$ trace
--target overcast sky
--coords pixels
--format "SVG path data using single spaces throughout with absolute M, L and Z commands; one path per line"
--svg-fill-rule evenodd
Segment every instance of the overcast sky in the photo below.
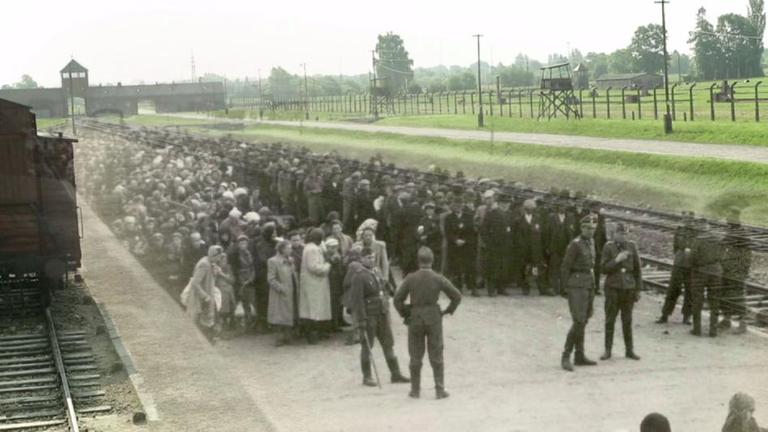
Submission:
M 308 74 L 366 73 L 371 67 L 370 55 L 378 34 L 390 31 L 400 34 L 417 67 L 472 64 L 476 57 L 476 46 L 471 34 L 482 33 L 482 60 L 510 64 L 519 51 L 545 62 L 549 53 L 566 53 L 569 47 L 583 51 L 609 52 L 627 46 L 637 26 L 661 21 L 660 7 L 650 0 L 428 1 L 405 0 L 373 1 L 317 0 L 270 1 L 220 0 L 203 2 L 195 0 L 135 0 L 115 2 L 90 0 L 36 1 L 7 0 L 0 3 L 0 34 L 4 43 L 0 63 L 0 84 L 16 82 L 25 72 L 45 86 L 59 86 L 58 71 L 73 57 L 89 69 L 91 82 L 167 82 L 191 77 L 191 56 L 193 52 L 198 76 L 210 71 L 232 78 L 261 74 L 264 78 L 275 64 L 297 74 L 306 61 Z M 694 28 L 697 9 L 704 5 L 712 22 L 724 12 L 746 13 L 748 0 L 673 0 L 667 7 L 670 50 L 689 51 L 688 32 Z

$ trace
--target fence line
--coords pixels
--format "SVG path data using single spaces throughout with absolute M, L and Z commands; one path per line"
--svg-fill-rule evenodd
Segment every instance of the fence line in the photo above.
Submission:
M 269 101 L 261 101 L 257 98 L 233 97 L 229 99 L 229 107 L 244 108 L 286 112 L 332 113 L 358 115 L 401 116 L 443 114 L 476 114 L 480 109 L 476 90 L 398 95 L 387 99 L 382 97 L 374 98 L 369 93 L 331 96 L 275 98 Z M 676 83 L 670 87 L 670 111 L 674 121 L 761 121 L 761 104 L 768 102 L 768 86 L 761 87 L 762 81 L 752 82 L 747 81 L 720 84 Z M 575 90 L 572 103 L 582 118 L 627 119 L 635 120 L 658 119 L 666 110 L 663 86 L 646 90 L 626 86 L 617 88 Z M 482 107 L 486 116 L 501 117 L 538 118 L 541 108 L 540 90 L 532 88 L 483 90 Z

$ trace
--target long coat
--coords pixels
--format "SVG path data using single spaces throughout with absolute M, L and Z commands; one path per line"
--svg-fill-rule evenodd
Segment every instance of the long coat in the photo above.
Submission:
M 278 254 L 267 260 L 267 277 L 270 290 L 267 320 L 269 324 L 285 326 L 294 326 L 294 289 L 298 279 L 291 259 Z
M 215 323 L 215 315 L 216 317 L 215 303 L 213 299 L 214 293 L 215 276 L 214 267 L 207 256 L 200 259 L 195 266 L 190 282 L 190 290 L 187 306 L 187 313 L 197 322 L 204 327 L 211 328 Z M 207 302 L 202 299 L 209 298 Z
M 332 319 L 329 277 L 330 265 L 325 259 L 323 252 L 319 246 L 313 243 L 308 243 L 304 249 L 302 259 L 300 278 L 299 317 L 303 319 L 307 319 L 317 321 L 327 321 Z

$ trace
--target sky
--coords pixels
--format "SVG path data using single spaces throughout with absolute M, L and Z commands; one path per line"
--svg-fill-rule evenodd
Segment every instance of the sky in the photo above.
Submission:
M 305 62 L 308 74 L 356 74 L 369 72 L 377 35 L 391 31 L 402 36 L 416 68 L 442 64 L 467 66 L 476 60 L 476 43 L 473 34 L 481 33 L 481 60 L 493 63 L 512 63 L 519 52 L 544 62 L 550 53 L 567 53 L 570 47 L 586 52 L 610 52 L 628 45 L 637 26 L 661 22 L 660 6 L 649 0 L 444 1 L 391 0 L 384 2 L 333 0 L 295 0 L 291 1 L 235 0 L 198 1 L 163 0 L 99 1 L 94 0 L 36 1 L 1 1 L 0 6 L 0 35 L 4 41 L 0 63 L 0 84 L 16 83 L 24 73 L 32 76 L 41 86 L 54 87 L 59 85 L 58 71 L 73 57 L 90 70 L 90 83 L 151 83 L 190 79 L 193 54 L 198 76 L 210 71 L 230 78 L 268 76 L 271 68 L 278 65 L 293 73 L 300 73 Z M 689 52 L 688 34 L 694 27 L 698 8 L 704 6 L 712 23 L 721 14 L 732 12 L 746 15 L 748 0 L 672 0 L 666 8 L 670 51 Z

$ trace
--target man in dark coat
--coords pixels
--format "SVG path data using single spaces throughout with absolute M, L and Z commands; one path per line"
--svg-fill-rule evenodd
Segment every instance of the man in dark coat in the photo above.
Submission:
M 448 274 L 452 279 L 454 283 L 460 290 L 464 283 L 471 292 L 473 296 L 477 296 L 476 275 L 477 235 L 474 225 L 474 218 L 470 211 L 464 207 L 462 200 L 458 198 L 451 203 L 451 212 L 445 217 L 445 232 L 447 247 Z
M 565 297 L 567 296 L 563 282 L 560 277 L 560 269 L 565 252 L 570 240 L 574 238 L 571 222 L 562 202 L 556 202 L 553 207 L 553 212 L 549 215 L 549 219 L 547 224 L 543 241 L 546 256 L 548 256 L 548 263 L 550 283 L 550 287 L 555 293 Z
M 401 195 L 401 202 L 403 202 L 403 207 L 399 210 L 396 219 L 395 231 L 400 249 L 397 254 L 400 258 L 400 264 L 404 274 L 407 274 L 418 269 L 417 261 L 418 239 L 417 232 L 418 226 L 422 216 L 422 212 L 418 203 L 408 194 Z
M 442 261 L 442 235 L 439 218 L 435 213 L 435 202 L 428 201 L 423 207 L 424 214 L 417 229 L 417 234 L 419 237 L 419 245 L 428 247 L 434 253 L 434 261 L 438 266 Z M 439 272 L 439 269 L 434 271 Z
M 683 303 L 682 307 L 683 323 L 690 324 L 690 319 L 692 306 L 691 297 L 692 289 L 691 284 L 692 280 L 691 267 L 691 249 L 693 241 L 696 236 L 696 232 L 693 226 L 693 212 L 683 212 L 683 224 L 676 228 L 673 238 L 673 249 L 674 257 L 669 286 L 662 309 L 662 316 L 655 322 L 661 324 L 667 322 L 668 318 L 674 311 L 678 299 L 681 293 L 683 293 Z
M 605 325 L 605 352 L 600 360 L 606 360 L 611 358 L 615 323 L 617 316 L 621 312 L 622 327 L 626 357 L 635 360 L 641 359 L 634 352 L 632 328 L 632 312 L 634 305 L 639 299 L 642 285 L 641 266 L 639 255 L 636 244 L 626 239 L 626 227 L 620 222 L 616 229 L 613 241 L 606 243 L 601 259 L 601 271 L 607 276 L 604 283 L 606 320 Z
M 505 212 L 499 205 L 494 197 L 495 193 L 488 191 L 484 196 L 488 205 L 479 230 L 484 246 L 483 276 L 489 297 L 494 297 L 498 294 L 507 295 L 502 285 L 504 261 L 509 259 L 509 252 L 506 241 L 500 241 L 500 239 L 506 239 L 511 231 L 510 221 Z M 505 200 L 506 196 L 499 199 Z
M 410 397 L 417 399 L 420 395 L 420 384 L 422 361 L 426 347 L 435 382 L 436 399 L 448 398 L 449 394 L 445 391 L 444 378 L 443 347 L 442 317 L 446 314 L 453 314 L 461 301 L 461 293 L 449 280 L 431 269 L 434 257 L 430 248 L 422 247 L 418 252 L 419 270 L 410 274 L 403 280 L 394 297 L 394 305 L 408 326 L 408 337 L 410 361 L 411 386 Z M 450 298 L 450 304 L 443 312 L 437 302 L 441 292 Z M 410 304 L 406 306 L 405 301 L 410 295 Z
M 594 289 L 594 270 L 595 250 L 592 237 L 593 237 L 596 224 L 596 220 L 588 215 L 581 220 L 579 236 L 573 239 L 567 247 L 561 268 L 561 279 L 565 285 L 568 293 L 569 307 L 573 323 L 568 333 L 560 364 L 564 370 L 573 371 L 573 365 L 569 359 L 575 347 L 576 355 L 573 364 L 583 366 L 592 366 L 597 364 L 585 356 L 584 349 L 585 328 L 589 319 L 593 313 Z
M 516 245 L 519 274 L 517 275 L 522 278 L 519 282 L 525 295 L 529 294 L 531 286 L 536 285 L 541 295 L 553 295 L 551 291 L 537 279 L 544 265 L 544 260 L 542 234 L 542 228 L 543 224 L 539 215 L 535 213 L 536 205 L 533 199 L 529 199 L 524 202 L 523 207 L 523 213 L 516 221 L 516 226 L 514 230 L 516 235 Z
M 401 374 L 398 361 L 393 349 L 394 339 L 391 329 L 388 296 L 383 282 L 373 270 L 375 266 L 375 255 L 370 248 L 363 248 L 361 256 L 362 265 L 352 276 L 350 284 L 350 304 L 355 321 L 359 326 L 361 333 L 361 351 L 360 358 L 363 377 L 363 384 L 367 386 L 377 386 L 371 375 L 371 349 L 376 339 L 381 344 L 387 364 L 390 370 L 392 383 L 409 383 L 409 379 Z

